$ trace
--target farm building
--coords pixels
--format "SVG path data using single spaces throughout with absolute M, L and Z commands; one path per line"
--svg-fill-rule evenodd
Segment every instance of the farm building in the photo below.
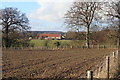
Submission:
M 60 34 L 40 34 L 39 37 L 39 39 L 49 39 L 54 40 L 58 40 L 62 38 L 62 35 Z

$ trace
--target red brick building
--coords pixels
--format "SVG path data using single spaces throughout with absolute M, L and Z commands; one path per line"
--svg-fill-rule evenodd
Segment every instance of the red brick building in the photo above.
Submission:
M 57 40 L 61 39 L 62 35 L 60 34 L 40 34 L 39 37 L 39 39 L 46 39 Z

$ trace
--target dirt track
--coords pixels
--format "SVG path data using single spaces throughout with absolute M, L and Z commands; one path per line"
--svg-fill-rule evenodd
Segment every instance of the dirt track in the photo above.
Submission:
M 39 50 L 7 50 L 3 51 L 3 77 L 16 77 L 33 78 L 52 78 L 56 77 L 75 78 L 81 77 L 84 72 L 85 74 L 87 70 L 92 68 L 93 67 L 97 64 L 98 64 L 100 60 L 101 60 L 103 56 L 111 53 L 116 50 L 110 49 L 69 49 L 65 50 L 58 50 L 54 51 L 50 50 L 43 51 Z

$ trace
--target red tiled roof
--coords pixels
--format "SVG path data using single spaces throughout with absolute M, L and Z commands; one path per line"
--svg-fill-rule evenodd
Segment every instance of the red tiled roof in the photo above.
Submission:
M 43 37 L 47 37 L 45 36 L 50 37 L 61 37 L 61 34 L 41 34 L 38 36 Z

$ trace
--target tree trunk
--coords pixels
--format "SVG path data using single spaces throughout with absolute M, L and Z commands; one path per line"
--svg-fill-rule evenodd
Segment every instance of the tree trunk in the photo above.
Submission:
M 117 45 L 119 49 L 120 47 L 120 20 L 119 18 L 119 24 L 118 33 L 117 36 L 118 34 Z
M 89 33 L 90 33 L 89 29 L 89 25 L 87 25 L 86 30 L 86 47 L 89 48 L 90 48 L 89 44 L 90 46 L 89 37 Z
M 6 48 L 10 47 L 9 42 L 8 31 L 8 27 L 7 25 L 5 32 L 5 46 Z
M 120 38 L 118 33 L 118 38 L 117 38 L 117 48 L 120 48 Z M 119 33 L 119 32 L 118 32 Z

